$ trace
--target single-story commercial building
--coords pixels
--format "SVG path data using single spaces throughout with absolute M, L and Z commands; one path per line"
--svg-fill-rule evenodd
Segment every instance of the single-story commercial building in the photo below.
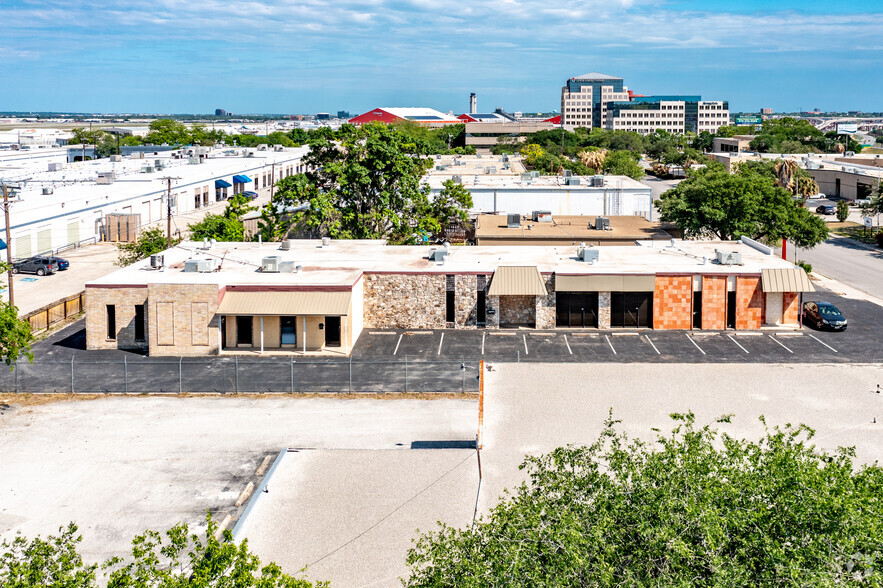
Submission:
M 534 211 L 530 216 L 481 214 L 475 218 L 475 245 L 517 245 L 521 246 L 558 245 L 569 245 L 574 246 L 582 244 L 598 246 L 633 245 L 642 240 L 655 240 L 668 241 L 674 236 L 668 229 L 679 232 L 671 225 L 648 220 L 638 215 L 626 216 L 596 217 L 580 215 L 553 215 L 547 211 Z
M 151 355 L 193 356 L 235 352 L 241 350 L 337 351 L 347 355 L 364 328 L 442 329 L 447 328 L 553 328 L 758 329 L 764 324 L 797 326 L 800 292 L 814 291 L 803 270 L 773 255 L 771 250 L 753 242 L 644 242 L 639 246 L 582 247 L 564 246 L 520 247 L 464 247 L 388 246 L 382 241 L 297 240 L 280 244 L 234 243 L 203 244 L 188 242 L 87 284 L 86 323 L 88 349 L 127 348 L 147 349 Z

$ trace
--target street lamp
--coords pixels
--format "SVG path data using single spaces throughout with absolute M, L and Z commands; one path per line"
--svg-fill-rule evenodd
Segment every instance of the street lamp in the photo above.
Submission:
M 13 272 L 11 249 L 11 234 L 9 208 L 11 203 L 9 199 L 10 195 L 14 197 L 18 196 L 20 190 L 20 186 L 1 182 L 3 193 L 3 206 L 5 218 L 6 236 L 6 243 L 8 270 L 8 279 L 9 305 L 14 307 Z

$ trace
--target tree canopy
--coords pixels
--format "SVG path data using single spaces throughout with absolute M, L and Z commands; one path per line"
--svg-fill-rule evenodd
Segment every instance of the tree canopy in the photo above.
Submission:
M 752 169 L 740 169 L 731 175 L 721 164 L 710 163 L 707 167 L 691 170 L 686 179 L 676 187 L 664 193 L 655 203 L 660 213 L 660 220 L 675 223 L 687 237 L 713 237 L 723 240 L 733 240 L 744 236 L 773 243 L 785 238 L 801 247 L 812 247 L 828 239 L 828 230 L 825 222 L 797 202 L 787 190 L 777 185 L 773 178 Z
M 815 432 L 804 426 L 768 427 L 759 442 L 724 435 L 711 426 L 697 427 L 693 413 L 671 415 L 677 422 L 670 434 L 658 433 L 654 442 L 633 441 L 616 429 L 617 422 L 609 419 L 599 438 L 589 447 L 561 447 L 546 455 L 527 457 L 522 465 L 529 477 L 470 529 L 442 528 L 423 535 L 409 553 L 410 577 L 405 584 L 412 587 L 557 586 L 681 586 L 686 587 L 883 585 L 883 470 L 878 465 L 858 466 L 850 448 L 826 453 L 810 443 Z
M 193 240 L 212 239 L 225 242 L 239 242 L 244 240 L 245 228 L 242 219 L 243 215 L 258 208 L 249 205 L 250 199 L 242 194 L 237 194 L 230 198 L 224 211 L 220 214 L 207 213 L 201 221 L 188 225 Z
M 278 183 L 273 199 L 263 210 L 260 224 L 262 235 L 271 240 L 282 238 L 294 227 L 333 238 L 350 239 L 367 239 L 384 238 L 393 243 L 415 243 L 434 234 L 451 219 L 464 215 L 468 207 L 462 197 L 446 199 L 444 206 L 433 206 L 429 197 L 429 188 L 421 179 L 432 163 L 425 155 L 426 146 L 394 125 L 368 124 L 357 128 L 351 125 L 325 137 L 317 137 L 311 141 L 311 151 L 303 160 L 310 171 L 286 178 Z
M 118 258 L 117 265 L 122 266 L 126 266 L 146 258 L 153 254 L 158 253 L 166 249 L 168 242 L 166 233 L 159 227 L 142 230 L 136 241 L 129 243 L 118 243 Z M 182 239 L 173 237 L 171 240 L 173 246 L 179 243 Z
M 30 348 L 34 340 L 29 321 L 19 318 L 17 307 L 11 306 L 8 302 L 0 301 L 0 360 L 4 361 L 8 366 L 12 366 L 22 357 L 33 362 L 33 354 Z M 0 273 L 8 273 L 9 266 L 6 262 L 0 262 Z M 0 289 L 5 285 L 0 283 Z

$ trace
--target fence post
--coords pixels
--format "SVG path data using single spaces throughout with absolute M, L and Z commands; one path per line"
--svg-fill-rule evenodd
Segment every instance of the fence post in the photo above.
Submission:
M 290 393 L 293 394 L 294 392 L 294 365 L 293 356 L 290 356 Z
M 407 393 L 408 389 L 408 357 L 409 356 L 405 355 L 405 387 L 403 391 L 405 393 Z
M 127 362 L 127 358 L 124 354 L 124 378 L 125 386 L 124 390 L 127 395 L 128 392 L 128 379 Z
M 238 393 L 239 391 L 239 384 L 238 363 L 238 356 L 234 356 L 235 362 L 235 368 L 234 366 L 235 373 L 235 392 Z
M 70 371 L 71 379 L 71 394 L 75 393 L 74 382 L 74 361 L 75 357 L 73 354 L 71 357 L 71 373 Z
M 179 357 L 179 394 L 183 394 L 183 380 L 182 367 L 183 357 Z

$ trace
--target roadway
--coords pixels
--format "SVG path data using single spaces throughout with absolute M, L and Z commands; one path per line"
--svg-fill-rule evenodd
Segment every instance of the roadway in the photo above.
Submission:
M 799 249 L 798 258 L 812 265 L 813 271 L 853 287 L 879 299 L 883 299 L 883 250 L 874 249 L 850 239 L 835 236 L 811 249 Z

